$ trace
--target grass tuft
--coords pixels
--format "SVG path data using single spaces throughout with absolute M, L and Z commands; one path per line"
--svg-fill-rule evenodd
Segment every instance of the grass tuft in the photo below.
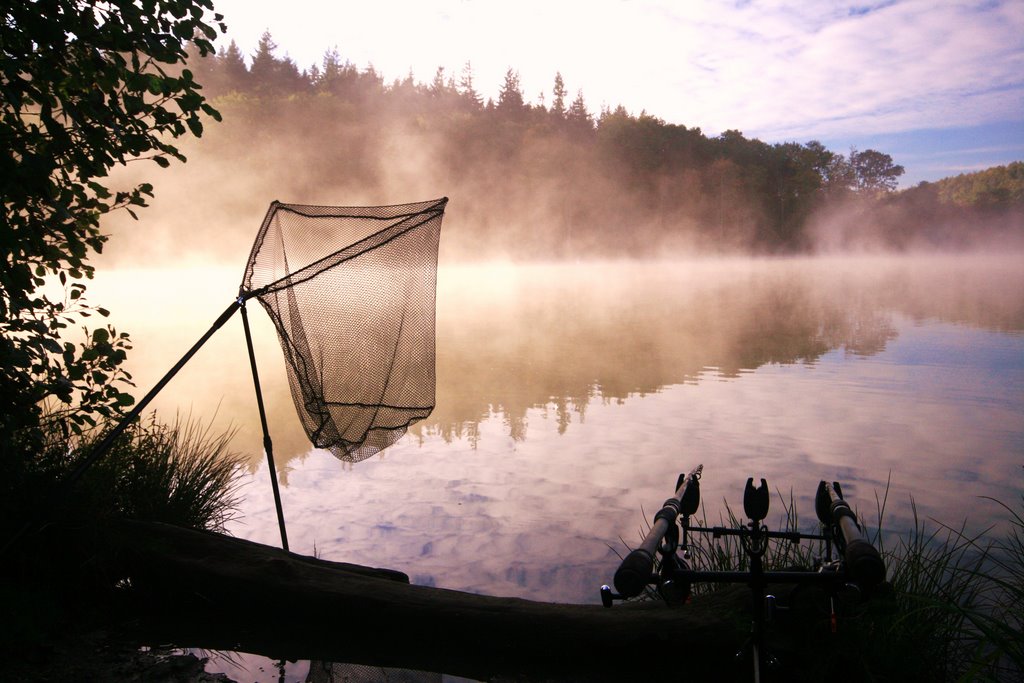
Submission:
M 239 478 L 245 459 L 229 449 L 235 430 L 218 433 L 190 416 L 176 416 L 172 423 L 159 423 L 155 413 L 130 425 L 105 456 L 92 466 L 67 494 L 68 500 L 59 502 L 75 515 L 98 520 L 111 516 L 162 522 L 190 528 L 223 532 L 227 523 L 237 515 Z M 59 481 L 64 473 L 72 470 L 79 459 L 88 455 L 110 427 L 106 426 L 80 437 L 52 436 L 38 464 L 37 473 L 42 481 Z

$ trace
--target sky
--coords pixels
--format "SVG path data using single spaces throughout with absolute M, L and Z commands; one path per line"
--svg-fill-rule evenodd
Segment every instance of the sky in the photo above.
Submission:
M 269 30 L 281 56 L 287 55 L 303 70 L 320 63 L 325 51 L 336 47 L 342 59 L 364 68 L 371 63 L 388 83 L 412 73 L 416 81 L 430 83 L 439 67 L 457 80 L 469 61 L 476 87 L 486 97 L 495 98 L 509 68 L 518 71 L 527 101 L 550 103 L 555 73 L 560 72 L 572 97 L 581 90 L 592 113 L 621 104 L 634 115 L 642 112 L 713 135 L 732 128 L 769 143 L 818 139 L 835 152 L 848 153 L 851 147 L 882 150 L 907 169 L 901 187 L 1024 159 L 1024 0 L 865 0 L 853 2 L 770 0 L 634 0 L 501 0 L 361 0 L 213 0 L 229 27 L 219 46 L 234 38 L 245 55 L 251 55 L 262 32 Z

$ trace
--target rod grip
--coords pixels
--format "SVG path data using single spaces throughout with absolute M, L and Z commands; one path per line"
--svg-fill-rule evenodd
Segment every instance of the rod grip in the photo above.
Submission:
M 844 558 L 847 569 L 854 582 L 864 588 L 869 589 L 881 584 L 885 580 L 886 572 L 884 562 L 876 548 L 866 540 L 853 519 L 849 516 L 844 515 L 839 518 L 839 527 L 846 541 Z
M 633 550 L 624 558 L 616 572 L 613 581 L 616 589 L 622 597 L 629 598 L 638 596 L 651 581 L 654 573 L 654 557 L 665 536 L 676 521 L 683 500 L 687 499 L 687 506 L 694 502 L 686 493 L 697 484 L 704 466 L 700 464 L 685 476 L 681 475 L 677 481 L 677 488 L 673 497 L 666 500 L 661 509 L 655 516 L 653 524 L 645 536 L 639 547 Z
M 639 596 L 651 579 L 654 568 L 654 556 L 649 552 L 641 547 L 632 551 L 624 558 L 614 576 L 614 584 L 618 593 L 625 598 L 630 598 Z

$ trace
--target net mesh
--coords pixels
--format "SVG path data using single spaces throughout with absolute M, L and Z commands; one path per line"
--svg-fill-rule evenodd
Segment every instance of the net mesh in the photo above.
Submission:
M 239 295 L 244 299 L 256 297 L 273 320 L 284 353 L 291 392 L 299 417 L 313 445 L 330 451 L 350 463 L 364 459 L 397 441 L 411 424 L 430 415 L 434 404 L 435 284 L 440 229 L 447 198 L 427 202 L 377 207 L 334 207 L 271 203 L 251 251 Z

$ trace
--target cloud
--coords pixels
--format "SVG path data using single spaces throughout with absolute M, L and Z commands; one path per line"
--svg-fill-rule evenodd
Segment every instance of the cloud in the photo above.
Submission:
M 962 3 L 909 0 L 859 3 L 778 1 L 735 4 L 708 0 L 581 3 L 532 0 L 504 4 L 455 0 L 416 3 L 382 2 L 351 6 L 309 0 L 283 4 L 221 0 L 217 6 L 227 15 L 231 33 L 249 53 L 262 30 L 269 26 L 280 46 L 304 68 L 319 61 L 324 50 L 337 44 L 342 55 L 361 67 L 371 62 L 389 80 L 404 77 L 411 69 L 418 81 L 428 82 L 439 65 L 456 77 L 466 61 L 472 61 L 476 84 L 486 97 L 495 97 L 508 67 L 518 69 L 527 99 L 550 93 L 555 72 L 560 70 L 571 94 L 582 88 L 590 107 L 624 105 L 636 114 L 643 109 L 664 119 L 717 132 L 731 127 L 767 139 L 823 137 L 971 125 L 1024 118 L 1024 4 L 1015 1 Z
M 1024 97 L 1024 21 L 1018 7 L 1003 3 L 984 8 L 914 1 L 880 4 L 870 11 L 848 13 L 810 8 L 793 9 L 784 5 L 750 5 L 726 16 L 727 22 L 708 21 L 698 33 L 701 42 L 690 49 L 708 69 L 677 71 L 676 82 L 695 91 L 694 117 L 769 138 L 823 136 L 854 132 L 863 134 L 981 123 L 1022 117 Z

